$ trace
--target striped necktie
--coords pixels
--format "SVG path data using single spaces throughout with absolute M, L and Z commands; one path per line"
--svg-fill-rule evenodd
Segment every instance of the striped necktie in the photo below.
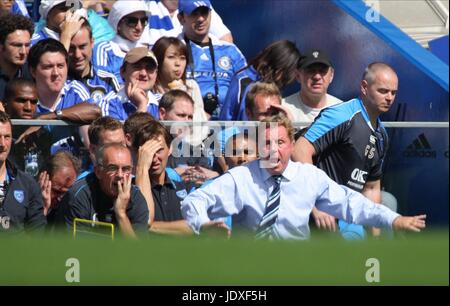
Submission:
M 277 235 L 274 232 L 273 225 L 277 218 L 278 210 L 280 202 L 280 185 L 282 177 L 281 175 L 275 175 L 271 177 L 275 180 L 275 186 L 268 199 L 266 205 L 265 212 L 260 223 L 258 228 L 256 232 L 256 239 L 268 238 L 272 238 Z

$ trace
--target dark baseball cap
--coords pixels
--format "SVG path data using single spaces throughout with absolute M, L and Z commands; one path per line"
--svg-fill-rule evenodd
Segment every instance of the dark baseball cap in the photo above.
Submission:
M 327 54 L 322 51 L 318 49 L 313 49 L 307 51 L 304 56 L 300 61 L 299 66 L 300 69 L 303 69 L 313 64 L 319 63 L 324 64 L 330 67 L 332 66 L 332 64 Z

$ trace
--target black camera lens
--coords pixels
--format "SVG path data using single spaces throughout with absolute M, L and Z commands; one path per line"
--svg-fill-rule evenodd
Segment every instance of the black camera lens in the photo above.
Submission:
M 215 110 L 217 109 L 218 105 L 218 100 L 217 96 L 211 93 L 207 93 L 203 98 L 204 105 L 204 109 L 207 113 L 212 115 Z

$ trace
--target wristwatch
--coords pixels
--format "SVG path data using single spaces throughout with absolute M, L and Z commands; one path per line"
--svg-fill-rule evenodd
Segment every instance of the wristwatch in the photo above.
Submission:
M 61 120 L 63 115 L 62 110 L 57 110 L 54 112 L 58 120 Z

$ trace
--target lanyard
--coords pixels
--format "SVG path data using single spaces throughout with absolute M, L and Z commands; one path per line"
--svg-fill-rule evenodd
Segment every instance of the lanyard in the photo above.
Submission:
M 211 56 L 213 72 L 214 79 L 215 85 L 214 83 L 215 94 L 217 98 L 219 95 L 219 90 L 216 71 L 215 58 L 214 48 L 213 47 L 211 38 L 209 38 L 208 41 L 208 45 Z M 186 44 L 189 57 L 189 63 L 188 63 L 191 69 L 192 73 L 192 77 L 194 78 L 195 74 L 195 72 L 191 44 L 190 46 L 190 41 L 185 35 L 184 37 Z

